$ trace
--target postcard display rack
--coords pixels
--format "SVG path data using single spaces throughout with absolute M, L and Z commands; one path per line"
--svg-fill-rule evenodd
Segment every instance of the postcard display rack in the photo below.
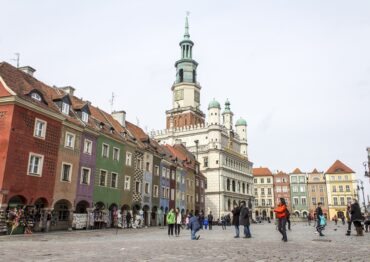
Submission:
M 0 235 L 2 234 L 6 234 L 7 230 L 6 217 L 6 212 L 4 210 L 0 210 Z

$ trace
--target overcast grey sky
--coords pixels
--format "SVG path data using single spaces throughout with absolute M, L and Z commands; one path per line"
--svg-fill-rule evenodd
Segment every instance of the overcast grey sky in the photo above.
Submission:
M 198 79 L 202 86 L 201 98 L 202 108 L 206 113 L 208 101 L 215 98 L 223 104 L 226 98 L 230 99 L 235 118 L 244 117 L 248 123 L 249 155 L 255 166 L 267 166 L 272 170 L 292 171 L 296 167 L 308 172 L 316 168 L 325 172 L 335 160 L 339 159 L 356 171 L 359 178 L 364 179 L 362 162 L 366 161 L 366 147 L 370 145 L 370 1 L 311 0 L 307 1 L 169 1 L 8 1 L 0 0 L 0 60 L 11 62 L 15 52 L 21 52 L 21 65 L 30 65 L 38 70 L 34 76 L 50 85 L 72 85 L 77 89 L 76 94 L 110 112 L 109 100 L 112 92 L 116 95 L 114 110 L 126 110 L 128 120 L 135 123 L 139 119 L 140 126 L 148 131 L 165 128 L 165 111 L 171 107 L 171 85 L 175 78 L 174 62 L 180 57 L 179 43 L 184 31 L 184 19 L 186 11 L 190 11 L 190 36 L 195 43 L 194 58 L 199 62 Z

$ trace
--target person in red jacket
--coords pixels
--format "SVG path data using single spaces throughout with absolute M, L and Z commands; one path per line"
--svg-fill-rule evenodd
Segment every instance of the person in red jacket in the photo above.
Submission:
M 281 233 L 283 237 L 282 240 L 285 242 L 287 242 L 286 225 L 287 220 L 286 215 L 286 209 L 287 211 L 286 203 L 284 198 L 280 198 L 280 201 L 278 205 L 275 209 L 274 211 L 276 214 L 277 219 L 278 217 L 278 229 L 280 233 Z

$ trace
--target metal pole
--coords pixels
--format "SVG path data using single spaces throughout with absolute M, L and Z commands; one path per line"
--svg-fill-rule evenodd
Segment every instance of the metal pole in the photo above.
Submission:
M 367 210 L 366 211 L 366 206 L 365 199 L 364 190 L 363 181 L 361 181 L 361 187 L 363 198 L 364 212 L 365 214 Z

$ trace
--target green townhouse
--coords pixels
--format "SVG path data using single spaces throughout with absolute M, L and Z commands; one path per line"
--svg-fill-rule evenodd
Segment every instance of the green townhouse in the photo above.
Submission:
M 297 168 L 293 171 L 293 172 L 289 174 L 290 178 L 290 185 L 292 214 L 296 217 L 303 217 L 303 218 L 307 217 L 308 213 L 307 190 L 307 175 L 301 171 Z
M 123 135 L 114 127 L 115 121 L 112 116 L 97 108 L 91 107 L 92 116 L 99 128 L 100 134 L 97 140 L 96 155 L 96 166 L 93 195 L 94 213 L 94 228 L 105 226 L 109 227 L 114 225 L 114 221 L 118 219 L 118 210 L 121 209 L 121 199 L 124 183 L 123 167 L 125 162 Z

